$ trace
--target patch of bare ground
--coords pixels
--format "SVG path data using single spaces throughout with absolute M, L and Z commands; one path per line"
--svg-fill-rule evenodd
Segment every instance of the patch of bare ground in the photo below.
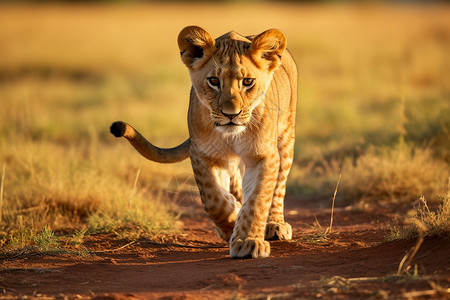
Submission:
M 21 297 L 25 299 L 144 299 L 220 299 L 224 298 L 287 299 L 297 298 L 340 299 L 426 299 L 431 298 L 442 299 L 449 296 L 448 289 L 450 285 L 450 240 L 440 239 L 426 239 L 412 261 L 411 275 L 395 276 L 403 256 L 414 246 L 415 241 L 399 240 L 387 242 L 386 238 L 398 221 L 399 215 L 387 209 L 374 210 L 367 212 L 340 207 L 334 210 L 333 230 L 325 238 L 321 237 L 316 220 L 323 226 L 328 227 L 331 209 L 330 200 L 307 200 L 290 197 L 287 201 L 287 218 L 294 230 L 294 241 L 271 241 L 271 257 L 264 259 L 229 259 L 227 246 L 216 236 L 213 226 L 200 207 L 196 207 L 182 219 L 183 229 L 178 238 L 170 242 L 159 242 L 143 239 L 132 242 L 121 240 L 112 235 L 95 235 L 85 238 L 84 245 L 91 253 L 86 256 L 67 254 L 46 255 L 29 253 L 19 255 L 3 254 L 1 258 L 0 281 L 0 299 L 11 299 Z

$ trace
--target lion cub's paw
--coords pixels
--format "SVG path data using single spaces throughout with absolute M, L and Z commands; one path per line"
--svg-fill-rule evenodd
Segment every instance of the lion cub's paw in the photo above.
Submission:
M 247 237 L 245 240 L 239 239 L 231 243 L 230 248 L 230 256 L 233 258 L 251 258 L 268 257 L 270 254 L 270 246 L 268 242 L 260 239 L 252 238 Z
M 286 222 L 282 223 L 273 222 L 269 222 L 266 226 L 265 237 L 266 240 L 291 240 L 292 238 L 292 229 L 291 225 Z

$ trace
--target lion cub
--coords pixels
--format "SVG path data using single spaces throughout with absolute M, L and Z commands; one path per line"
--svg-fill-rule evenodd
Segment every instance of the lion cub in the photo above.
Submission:
M 189 138 L 176 148 L 164 149 L 154 146 L 129 125 L 121 121 L 113 123 L 110 130 L 117 137 L 124 137 L 147 159 L 162 163 L 171 163 L 190 158 L 204 208 L 215 225 L 219 236 L 230 244 L 230 256 L 234 258 L 256 257 L 269 257 L 270 245 L 266 240 L 275 239 L 288 240 L 292 238 L 292 227 L 284 221 L 283 206 L 287 177 L 293 161 L 297 94 L 297 70 L 294 60 L 286 48 L 286 38 L 280 30 L 270 29 L 258 35 L 245 37 L 235 32 L 230 32 L 214 40 L 208 31 L 196 26 L 190 26 L 183 29 L 177 38 L 182 61 L 188 68 L 192 84 L 188 115 Z

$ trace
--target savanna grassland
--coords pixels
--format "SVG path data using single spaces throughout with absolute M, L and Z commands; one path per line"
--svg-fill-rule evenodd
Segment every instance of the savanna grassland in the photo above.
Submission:
M 255 34 L 269 28 L 279 28 L 287 35 L 289 48 L 297 62 L 300 73 L 296 154 L 288 189 L 291 194 L 319 197 L 332 195 L 338 176 L 342 174 L 337 201 L 369 209 L 377 205 L 412 205 L 422 194 L 429 203 L 438 205 L 444 199 L 450 170 L 450 7 L 430 5 L 348 5 L 242 4 L 218 4 L 50 5 L 0 5 L 0 170 L 2 175 L 0 199 L 2 249 L 17 249 L 38 244 L 40 239 L 52 240 L 54 232 L 71 236 L 73 240 L 84 234 L 104 232 L 137 235 L 175 234 L 177 208 L 164 196 L 168 189 L 183 189 L 168 185 L 174 176 L 188 180 L 187 189 L 193 184 L 189 162 L 164 166 L 143 160 L 125 141 L 113 139 L 108 130 L 114 120 L 126 120 L 157 145 L 167 148 L 181 143 L 188 135 L 186 121 L 190 83 L 188 73 L 180 60 L 176 40 L 179 30 L 188 25 L 200 25 L 216 36 L 234 30 L 245 35 Z

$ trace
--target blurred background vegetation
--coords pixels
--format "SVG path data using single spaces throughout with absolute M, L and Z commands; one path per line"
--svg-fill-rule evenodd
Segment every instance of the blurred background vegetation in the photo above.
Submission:
M 300 76 L 295 163 L 289 181 L 288 193 L 317 198 L 332 195 L 338 176 L 343 173 L 338 199 L 343 203 L 371 205 L 409 205 L 423 195 L 431 202 L 440 200 L 437 196 L 445 194 L 450 161 L 450 7 L 444 4 L 366 2 L 360 3 L 325 1 L 313 3 L 251 1 L 239 2 L 143 2 L 121 1 L 68 4 L 53 1 L 37 4 L 19 4 L 13 2 L 0 4 L 0 168 L 2 176 L 0 198 L 0 227 L 3 244 L 13 240 L 25 228 L 37 232 L 43 227 L 63 232 L 82 229 L 97 232 L 132 230 L 151 232 L 173 232 L 178 208 L 167 196 L 167 191 L 177 193 L 194 185 L 189 161 L 173 165 L 161 165 L 143 160 L 124 140 L 116 140 L 107 132 L 111 121 L 120 120 L 128 121 L 153 142 L 162 147 L 178 145 L 188 136 L 186 118 L 190 85 L 188 73 L 180 60 L 176 40 L 179 31 L 187 25 L 200 25 L 217 37 L 231 30 L 247 35 L 256 34 L 270 28 L 280 28 L 288 38 L 288 47 L 297 61 Z M 183 178 L 184 186 L 172 186 L 174 175 Z

